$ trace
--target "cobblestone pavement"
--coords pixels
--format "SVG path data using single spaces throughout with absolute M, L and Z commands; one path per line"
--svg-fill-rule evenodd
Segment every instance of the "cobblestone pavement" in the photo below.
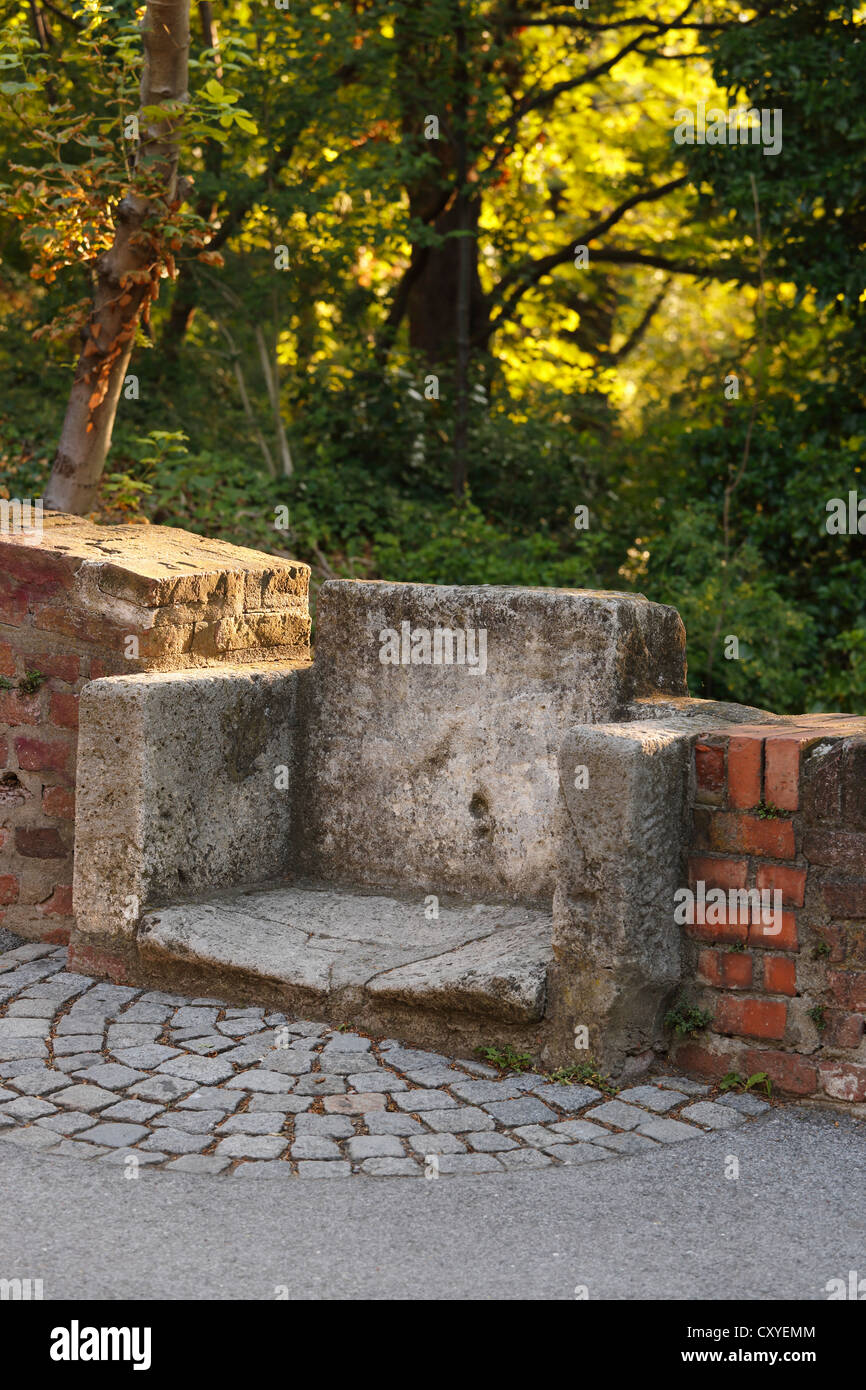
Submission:
M 710 1087 L 682 1077 L 660 1077 L 621 1090 L 615 1099 L 586 1085 L 553 1083 L 537 1072 L 502 1076 L 487 1065 L 433 1053 L 256 1008 L 228 1008 L 219 999 L 186 997 L 98 982 L 66 969 L 66 948 L 29 942 L 0 953 L 0 1140 L 45 1153 L 203 1174 L 312 1178 L 489 1173 L 606 1161 L 746 1123 L 771 1108 L 752 1094 L 713 1095 Z

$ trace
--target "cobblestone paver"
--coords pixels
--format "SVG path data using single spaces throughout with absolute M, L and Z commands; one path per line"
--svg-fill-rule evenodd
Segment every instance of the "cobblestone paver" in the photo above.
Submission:
M 751 1122 L 770 1107 L 755 1095 L 718 1095 L 714 1088 L 681 1076 L 660 1076 L 622 1090 L 615 1099 L 590 1086 L 559 1084 L 538 1073 L 504 1075 L 470 1058 L 453 1062 L 444 1055 L 255 1008 L 229 1007 L 214 999 L 198 999 L 101 983 L 66 970 L 66 949 L 30 942 L 0 953 L 0 1140 L 48 1153 L 129 1166 L 129 1162 L 186 1173 L 254 1177 L 417 1176 L 520 1171 L 604 1161 Z

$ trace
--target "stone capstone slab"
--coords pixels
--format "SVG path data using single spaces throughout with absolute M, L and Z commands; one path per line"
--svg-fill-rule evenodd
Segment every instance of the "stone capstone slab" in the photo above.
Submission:
M 73 642 L 93 642 L 127 661 L 129 671 L 204 666 L 217 662 L 307 658 L 309 654 L 308 565 L 293 559 L 281 559 L 172 527 L 132 525 L 108 527 L 50 511 L 43 516 L 42 536 L 0 532 L 0 569 L 46 589 L 52 601 L 39 612 L 38 629 Z M 131 654 L 125 642 L 130 634 L 138 638 L 137 650 Z

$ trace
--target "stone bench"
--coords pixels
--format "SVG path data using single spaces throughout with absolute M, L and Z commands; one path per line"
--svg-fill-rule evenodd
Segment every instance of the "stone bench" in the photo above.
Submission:
M 107 969 L 260 999 L 434 1044 L 470 1047 L 492 1038 L 572 1056 L 575 1022 L 591 1024 L 599 1052 L 620 1060 L 626 1053 L 619 1037 L 602 1038 L 603 1016 L 560 1016 L 564 994 L 555 956 L 578 948 L 555 923 L 555 900 L 566 901 L 579 858 L 575 820 L 592 835 L 605 811 L 590 770 L 590 788 L 571 796 L 561 760 L 575 732 L 625 717 L 640 698 L 669 699 L 685 695 L 684 632 L 676 611 L 628 594 L 333 581 L 320 590 L 315 662 L 118 677 L 91 682 L 82 695 L 76 847 L 74 956 L 83 968 Z M 629 1037 L 645 1048 L 657 1033 L 658 1008 L 677 976 L 677 942 L 663 924 L 669 907 L 659 889 L 653 935 L 667 943 L 654 957 L 643 952 L 645 1015 Z

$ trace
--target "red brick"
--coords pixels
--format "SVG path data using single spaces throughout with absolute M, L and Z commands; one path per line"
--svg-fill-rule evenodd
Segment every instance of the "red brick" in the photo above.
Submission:
M 812 755 L 804 758 L 801 770 L 801 800 L 803 813 L 807 821 L 811 823 L 820 821 L 838 823 L 841 817 L 841 783 L 844 755 L 843 746 L 841 742 L 822 754 L 817 754 L 813 748 Z
M 63 884 L 56 886 L 50 898 L 38 906 L 38 911 L 44 915 L 70 915 L 72 911 L 72 884 Z
M 696 922 L 687 924 L 685 928 L 686 934 L 691 938 L 699 941 L 722 944 L 745 944 L 748 936 L 748 924 L 725 920 L 717 923 Z
M 843 1049 L 854 1049 L 859 1047 L 864 1031 L 864 1017 L 858 1013 L 850 1013 L 843 1010 L 829 1009 L 825 1015 L 825 1029 L 822 1035 L 822 1042 L 827 1046 Z
M 23 625 L 27 615 L 27 596 L 24 590 L 14 585 L 6 575 L 0 573 L 0 621 L 11 626 L 19 627 Z
M 838 959 L 844 959 L 850 967 L 866 970 L 866 927 L 850 925 L 846 928 L 828 928 L 823 931 L 830 941 L 829 932 L 838 931 L 842 945 L 841 955 L 837 956 L 831 951 L 830 960 L 834 962 Z
M 43 789 L 42 800 L 42 810 L 46 815 L 65 819 L 74 819 L 75 811 L 75 794 L 71 789 L 60 786 L 52 786 Z
M 821 1065 L 820 1071 L 821 1085 L 824 1092 L 833 1098 L 853 1102 L 861 1102 L 866 1100 L 866 1065 L 859 1065 L 851 1063 L 829 1062 Z
M 764 923 L 754 922 L 749 928 L 749 945 L 758 946 L 773 950 L 794 951 L 798 950 L 798 938 L 796 918 L 793 913 L 782 911 L 781 916 L 781 930 L 776 934 L 772 934 L 777 923 L 773 922 L 769 924 L 769 931 Z
M 81 661 L 77 655 L 65 654 L 47 654 L 41 653 L 28 658 L 28 662 L 43 675 L 60 680 L 68 684 L 74 684 L 79 678 Z
M 789 820 L 770 818 L 766 819 L 744 816 L 743 846 L 754 853 L 775 858 L 789 859 L 795 856 L 795 846 L 793 826 Z
M 697 974 L 700 981 L 717 987 L 721 986 L 721 953 L 710 949 L 703 949 L 699 952 L 697 964 Z
M 710 925 L 741 925 L 746 927 L 754 920 L 760 920 L 760 909 L 756 907 L 757 889 L 722 889 L 706 887 L 702 895 L 699 881 L 694 888 L 694 901 L 686 904 L 685 922 Z M 722 902 L 716 901 L 720 895 Z
M 38 690 L 29 694 L 15 690 L 9 691 L 0 689 L 0 721 L 10 725 L 35 724 L 40 723 L 40 695 Z
M 762 998 L 746 999 L 725 996 L 717 1000 L 714 1027 L 719 1033 L 780 1040 L 784 1036 L 787 1018 L 787 1006 L 784 1002 Z
M 85 942 L 74 940 L 70 941 L 67 965 L 69 969 L 102 978 L 107 978 L 116 983 L 125 983 L 127 978 L 127 963 L 122 957 L 93 946 Z
M 788 866 L 770 865 L 761 865 L 757 867 L 756 880 L 756 887 L 761 890 L 767 889 L 771 891 L 778 889 L 782 892 L 782 903 L 787 906 L 802 906 L 804 901 L 806 878 L 806 871 Z
M 26 542 L 2 544 L 0 551 L 0 563 L 4 572 L 25 585 L 57 593 L 72 586 L 74 573 L 80 562 L 70 562 L 65 555 L 48 552 Z
M 835 829 L 815 829 L 806 831 L 803 848 L 804 856 L 812 863 L 829 867 L 839 868 L 853 876 L 866 878 L 866 834 Z
M 7 906 L 17 901 L 19 889 L 18 879 L 14 876 L 10 875 L 0 875 L 0 904 Z
M 730 1071 L 740 1070 L 741 1064 L 741 1050 L 736 1043 L 718 1053 L 693 1042 L 688 1042 L 674 1047 L 673 1052 L 678 1067 L 685 1072 L 694 1072 L 707 1077 L 720 1078 Z
M 128 676 L 129 672 L 137 670 L 136 663 L 124 656 L 92 656 L 90 660 L 90 680 L 96 681 L 105 676 Z
M 0 736 L 0 769 L 6 768 L 8 765 L 8 743 L 5 736 Z
M 854 970 L 827 970 L 827 986 L 836 1001 L 844 1008 L 851 1011 L 866 1011 L 866 972 Z
M 822 886 L 822 893 L 828 910 L 832 917 L 845 919 L 866 918 L 866 883 L 835 884 L 825 882 Z
M 718 812 L 711 815 L 709 825 L 709 839 L 712 847 L 722 852 L 735 853 L 744 851 L 776 858 L 787 859 L 793 858 L 795 853 L 793 826 L 789 820 L 770 818 L 765 819 L 740 813 Z
M 42 859 L 65 858 L 69 851 L 61 839 L 57 829 L 48 827 L 20 827 L 15 828 L 15 846 L 17 853 L 26 857 Z
M 51 770 L 62 771 L 67 767 L 71 750 L 68 742 L 52 741 L 45 741 L 20 737 L 15 740 L 15 744 L 19 767 L 24 770 L 33 771 Z
M 56 726 L 76 729 L 78 726 L 78 695 L 64 692 L 52 692 L 50 699 L 50 719 Z
M 746 953 L 703 950 L 699 953 L 698 966 L 698 974 L 704 982 L 719 988 L 741 989 L 752 987 L 752 957 Z
M 767 1073 L 774 1087 L 790 1094 L 801 1095 L 809 1095 L 817 1092 L 818 1080 L 817 1068 L 796 1054 L 791 1054 L 779 1051 L 749 1050 L 743 1058 L 744 1065 L 750 1075 L 762 1071 Z
M 769 993 L 793 996 L 797 994 L 796 977 L 796 966 L 794 961 L 786 958 L 769 955 L 764 957 L 764 970 L 763 975 L 764 987 Z
M 71 933 L 71 925 L 65 926 L 54 926 L 51 930 L 40 932 L 40 940 L 47 943 L 58 945 L 68 945 Z
M 695 747 L 695 761 L 697 790 L 698 800 L 721 801 L 725 783 L 725 748 L 723 743 L 698 742 Z
M 52 601 L 54 591 L 49 587 L 27 584 L 23 584 L 18 591 L 23 596 L 27 611 L 32 615 L 38 614 L 42 610 Z
M 6 642 L 0 641 L 0 674 L 7 677 L 15 675 L 16 670 L 16 659 L 15 652 L 11 646 Z
M 757 736 L 739 735 L 730 737 L 728 748 L 728 798 L 730 807 L 738 809 L 750 809 L 761 802 L 761 773 L 763 738 Z
M 854 828 L 866 829 L 866 738 L 860 737 L 846 742 L 842 780 L 842 809 L 841 822 L 847 826 Z
M 765 743 L 764 795 L 766 802 L 785 810 L 793 811 L 799 808 L 799 782 L 801 749 L 804 741 L 802 737 L 768 736 Z
M 59 634 L 85 642 L 93 643 L 110 650 L 123 651 L 125 639 L 130 633 L 129 627 L 113 623 L 104 616 L 92 613 L 76 607 L 62 604 L 52 604 L 42 609 L 35 617 L 35 627 L 40 630 Z
M 689 881 L 692 885 L 702 880 L 710 888 L 720 888 L 724 889 L 745 887 L 748 865 L 746 859 L 729 859 L 692 856 L 689 861 Z

